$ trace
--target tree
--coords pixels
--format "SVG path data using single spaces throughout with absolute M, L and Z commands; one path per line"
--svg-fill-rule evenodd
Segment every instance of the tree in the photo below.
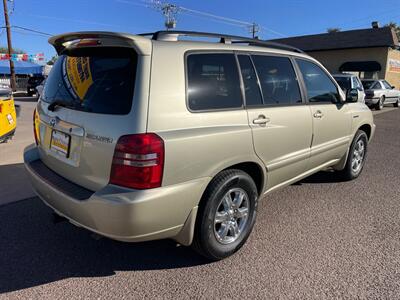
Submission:
M 327 32 L 330 33 L 336 33 L 341 31 L 341 28 L 327 28 Z
M 58 56 L 53 56 L 48 62 L 47 60 L 47 65 L 54 65 L 55 61 L 57 60 Z
M 13 53 L 16 54 L 20 54 L 27 53 L 24 50 L 16 48 L 13 48 Z M 8 53 L 8 48 L 3 46 L 0 46 L 0 53 Z
M 389 23 L 384 26 L 387 27 L 392 27 L 390 28 L 394 29 L 395 32 L 399 40 L 400 40 L 400 27 L 397 23 L 392 21 L 392 22 Z

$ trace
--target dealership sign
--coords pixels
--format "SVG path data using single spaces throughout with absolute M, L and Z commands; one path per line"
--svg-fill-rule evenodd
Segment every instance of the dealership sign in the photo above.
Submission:
M 389 59 L 388 64 L 389 62 L 389 71 L 392 72 L 396 72 L 400 73 L 400 61 L 398 60 L 393 59 Z
M 12 54 L 10 55 L 6 53 L 0 53 L 0 60 L 4 60 L 21 61 L 27 61 L 34 62 L 43 61 L 44 59 L 44 53 L 32 54 L 25 54 L 27 53 L 21 54 Z

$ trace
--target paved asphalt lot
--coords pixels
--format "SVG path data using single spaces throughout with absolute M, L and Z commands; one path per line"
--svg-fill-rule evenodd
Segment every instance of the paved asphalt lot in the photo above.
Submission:
M 400 299 L 400 134 L 400 109 L 376 115 L 377 132 L 368 152 L 368 160 L 363 173 L 355 182 L 338 182 L 333 173 L 321 172 L 301 182 L 269 195 L 260 204 L 257 224 L 248 242 L 240 252 L 227 260 L 215 263 L 208 263 L 188 248 L 178 247 L 171 241 L 162 241 L 134 244 L 128 244 L 112 241 L 105 238 L 97 240 L 88 232 L 65 222 L 53 225 L 51 211 L 36 197 L 0 205 L 0 299 L 118 298 L 207 298 L 320 299 L 329 298 Z M 0 179 L 12 178 L 6 181 L 13 181 L 12 173 L 24 174 L 20 161 L 0 165 Z M 22 186 L 18 182 L 7 186 L 22 189 L 28 189 L 25 181 Z M 0 154 L 4 151 L 4 145 L 0 145 Z M 29 110 L 30 106 L 25 103 L 23 108 Z M 5 189 L 0 184 L 0 192 Z M 21 134 L 26 129 L 20 128 Z

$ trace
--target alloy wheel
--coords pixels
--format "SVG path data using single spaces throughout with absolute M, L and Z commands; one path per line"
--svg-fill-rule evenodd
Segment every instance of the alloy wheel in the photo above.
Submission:
M 230 244 L 236 241 L 244 230 L 248 222 L 249 211 L 250 207 L 249 199 L 247 194 L 242 188 L 232 188 L 222 198 L 215 213 L 214 220 L 214 233 L 217 240 L 223 244 Z

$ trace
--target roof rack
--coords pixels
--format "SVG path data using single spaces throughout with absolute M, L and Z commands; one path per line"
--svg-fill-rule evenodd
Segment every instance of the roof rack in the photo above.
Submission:
M 304 51 L 294 47 L 287 45 L 274 42 L 260 40 L 246 37 L 213 33 L 200 32 L 190 31 L 156 31 L 158 32 L 139 34 L 145 36 L 151 36 L 153 40 L 172 41 L 178 41 L 179 37 L 183 36 L 188 37 L 196 37 L 215 38 L 219 38 L 221 43 L 230 44 L 243 43 L 247 43 L 252 46 L 256 46 L 273 48 L 283 50 L 295 52 L 300 53 L 304 53 Z

